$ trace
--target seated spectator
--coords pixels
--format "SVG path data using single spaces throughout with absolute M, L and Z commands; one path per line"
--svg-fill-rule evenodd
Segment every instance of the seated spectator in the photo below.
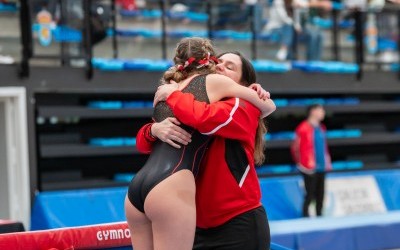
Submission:
M 305 36 L 306 44 L 306 59 L 310 61 L 321 60 L 322 55 L 323 43 L 323 37 L 322 30 L 318 26 L 313 23 L 313 18 L 324 14 L 328 11 L 332 9 L 332 3 L 328 0 L 298 0 L 293 3 L 294 7 L 296 7 L 294 15 L 297 23 L 298 21 L 301 25 L 301 28 L 298 30 L 300 34 Z
M 279 60 L 284 60 L 288 59 L 289 50 L 292 47 L 294 30 L 293 28 L 294 24 L 293 19 L 293 8 L 292 6 L 293 0 L 274 0 L 269 10 L 269 19 L 265 29 L 267 32 L 274 33 L 278 33 L 279 39 L 280 47 L 275 57 Z

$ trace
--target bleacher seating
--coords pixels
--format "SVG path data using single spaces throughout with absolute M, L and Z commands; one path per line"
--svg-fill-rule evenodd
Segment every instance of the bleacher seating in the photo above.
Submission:
M 3 12 L 5 13 L 8 12 L 14 13 L 18 11 L 17 5 L 14 3 L 0 3 L 0 13 Z

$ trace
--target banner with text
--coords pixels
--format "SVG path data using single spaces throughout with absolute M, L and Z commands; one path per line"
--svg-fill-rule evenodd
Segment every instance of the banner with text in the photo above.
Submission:
M 350 177 L 332 178 L 326 179 L 326 188 L 324 208 L 324 215 L 329 216 L 341 216 L 374 213 L 383 213 L 387 211 L 378 186 L 374 177 L 372 176 L 360 176 L 358 177 Z

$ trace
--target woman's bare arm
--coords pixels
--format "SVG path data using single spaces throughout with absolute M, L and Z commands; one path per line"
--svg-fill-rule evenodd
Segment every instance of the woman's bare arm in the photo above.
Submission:
M 217 74 L 209 74 L 206 79 L 206 86 L 207 92 L 210 102 L 215 102 L 228 97 L 236 97 L 241 98 L 250 102 L 258 108 L 262 113 L 262 117 L 265 117 L 272 113 L 276 108 L 274 102 L 270 99 L 263 100 L 259 98 L 257 92 L 247 87 L 245 87 L 235 82 L 231 79 L 225 76 Z

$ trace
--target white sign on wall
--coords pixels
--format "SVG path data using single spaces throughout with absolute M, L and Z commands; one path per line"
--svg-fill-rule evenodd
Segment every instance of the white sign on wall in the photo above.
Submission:
M 325 191 L 324 216 L 341 216 L 374 213 L 382 213 L 386 212 L 386 207 L 375 179 L 373 176 L 362 176 L 358 177 L 326 178 Z

